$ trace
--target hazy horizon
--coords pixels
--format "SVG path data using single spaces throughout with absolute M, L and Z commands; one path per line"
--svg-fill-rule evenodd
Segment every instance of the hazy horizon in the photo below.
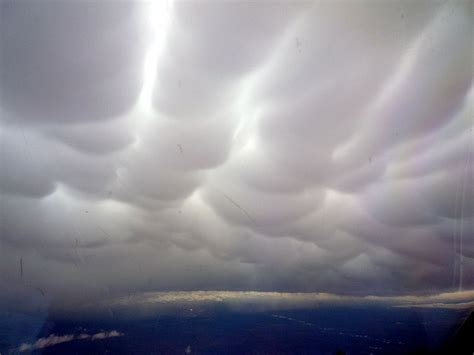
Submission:
M 274 337 L 285 351 L 298 348 L 296 338 L 300 334 L 309 353 L 315 338 L 332 351 L 337 332 L 324 341 L 325 321 L 332 323 L 327 307 L 337 304 L 360 317 L 359 307 L 377 307 L 378 318 L 369 320 L 372 343 L 347 338 L 344 346 L 363 352 L 381 339 L 396 340 L 397 310 L 408 319 L 413 333 L 400 331 L 407 343 L 424 345 L 424 323 L 419 314 L 444 317 L 432 328 L 446 335 L 474 306 L 474 224 L 473 1 L 160 1 L 0 1 L 0 326 L 10 333 L 8 346 L 33 352 L 51 343 L 68 353 L 79 343 L 92 351 L 103 341 L 120 349 L 130 336 L 126 323 L 116 329 L 113 317 L 106 329 L 95 323 L 83 334 L 80 323 L 60 323 L 88 311 L 98 315 L 173 313 L 167 321 L 178 329 L 171 343 L 161 335 L 163 349 L 189 352 L 177 334 L 191 337 L 193 327 L 206 334 L 214 318 L 226 334 L 255 327 L 257 337 L 238 350 L 245 351 Z M 188 324 L 180 322 L 184 311 L 198 307 L 226 310 L 221 313 L 200 314 Z M 35 324 L 30 335 L 11 333 L 23 318 Z M 201 344 L 203 352 L 224 348 L 215 329 L 213 341 Z M 273 308 L 282 316 L 302 320 L 307 309 L 312 318 L 300 323 L 273 316 Z M 392 325 L 386 339 L 378 333 L 385 318 Z M 351 332 L 363 326 L 363 319 L 352 319 Z M 264 328 L 267 322 L 274 333 L 266 339 Z M 380 349 L 395 351 L 390 342 Z M 247 315 L 245 308 L 261 312 Z

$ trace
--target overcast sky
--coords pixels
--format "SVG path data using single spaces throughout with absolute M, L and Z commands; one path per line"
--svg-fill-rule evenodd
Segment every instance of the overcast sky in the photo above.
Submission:
M 473 56 L 473 2 L 398 1 L 292 2 L 130 2 L 2 1 L 0 27 L 0 146 L 1 237 L 0 242 L 0 303 L 17 303 L 29 297 L 45 298 L 53 304 L 67 304 L 148 291 L 214 290 L 237 291 L 327 292 L 343 295 L 407 295 L 474 289 Z

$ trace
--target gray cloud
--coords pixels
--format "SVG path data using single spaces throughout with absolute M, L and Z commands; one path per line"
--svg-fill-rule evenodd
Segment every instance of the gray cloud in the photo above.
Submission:
M 49 1 L 37 3 L 7 1 L 2 3 L 2 38 L 1 45 L 2 107 L 14 116 L 2 115 L 7 122 L 21 120 L 33 123 L 51 122 L 72 123 L 110 118 L 127 110 L 134 100 L 140 87 L 142 70 L 140 66 L 144 56 L 146 40 L 143 35 L 143 8 L 132 2 L 107 3 L 75 2 L 71 4 Z
M 149 291 L 196 290 L 323 292 L 345 295 L 394 295 L 469 289 L 474 287 L 474 209 L 471 2 L 332 3 L 328 2 L 267 3 L 121 2 L 105 3 L 5 2 L 1 2 L 0 202 L 0 307 L 16 306 L 26 308 L 71 307 L 78 303 Z

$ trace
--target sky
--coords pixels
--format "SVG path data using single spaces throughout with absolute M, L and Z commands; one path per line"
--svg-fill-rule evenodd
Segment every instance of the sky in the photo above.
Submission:
M 340 297 L 391 297 L 451 293 L 474 289 L 473 52 L 473 3 L 469 1 L 398 1 L 290 2 L 264 1 L 246 2 L 180 1 L 128 2 L 2 1 L 0 7 L 0 307 L 29 308 L 42 304 L 65 307 L 146 292 L 207 291 L 243 292 L 326 293 Z

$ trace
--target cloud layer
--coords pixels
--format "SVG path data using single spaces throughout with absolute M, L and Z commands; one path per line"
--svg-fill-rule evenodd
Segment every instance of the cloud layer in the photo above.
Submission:
M 343 2 L 250 3 L 234 2 L 109 2 L 39 3 L 6 1 L 1 3 L 0 40 L 0 146 L 1 237 L 0 242 L 0 304 L 54 304 L 62 306 L 136 292 L 178 290 L 235 290 L 325 292 L 349 295 L 394 295 L 474 288 L 474 195 L 472 90 L 472 2 Z
M 304 309 L 313 309 L 321 307 L 365 307 L 382 306 L 388 308 L 431 308 L 456 309 L 460 311 L 459 316 L 466 314 L 474 307 L 474 291 L 452 292 L 419 296 L 408 295 L 400 296 L 352 296 L 327 293 L 271 292 L 241 291 L 187 291 L 185 292 L 149 292 L 109 299 L 85 305 L 75 310 L 70 316 L 82 319 L 91 317 L 105 319 L 145 319 L 162 315 L 170 315 L 182 317 L 192 317 L 197 315 L 212 314 L 217 309 L 229 309 L 233 311 L 246 313 Z

